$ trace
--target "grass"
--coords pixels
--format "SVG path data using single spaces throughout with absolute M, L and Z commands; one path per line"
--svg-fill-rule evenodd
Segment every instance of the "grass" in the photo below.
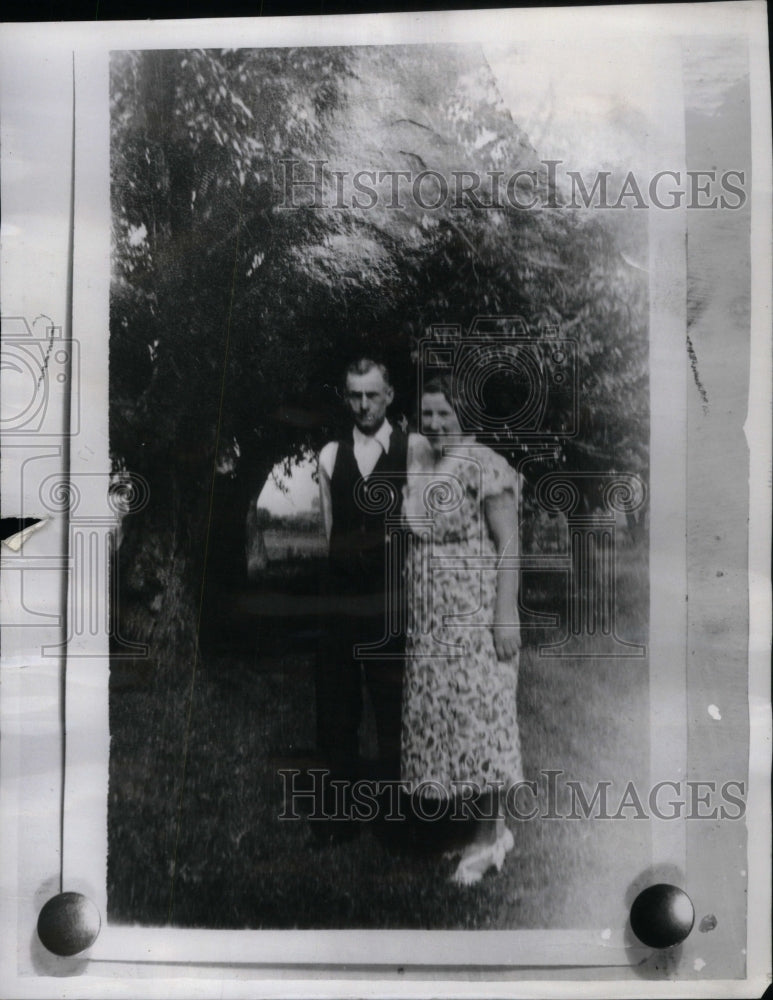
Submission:
M 127 684 L 118 672 L 112 679 L 108 882 L 109 918 L 115 922 L 219 928 L 409 928 L 448 929 L 612 927 L 625 921 L 625 892 L 632 878 L 650 862 L 648 823 L 633 819 L 539 820 L 512 823 L 517 845 L 501 874 L 487 876 L 478 886 L 462 889 L 447 882 L 453 864 L 424 847 L 385 840 L 376 824 L 365 824 L 358 840 L 338 846 L 310 847 L 306 822 L 279 821 L 283 803 L 278 766 L 303 765 L 314 742 L 313 622 L 287 614 L 260 614 L 260 593 L 243 602 L 241 629 L 225 622 L 226 641 L 206 652 L 196 671 L 186 740 L 190 684 L 166 688 L 159 682 Z M 557 638 L 548 631 L 530 633 L 521 661 L 519 712 L 526 778 L 538 778 L 542 769 L 559 769 L 589 789 L 596 780 L 612 781 L 611 812 L 629 779 L 646 790 L 649 754 L 649 705 L 647 660 L 539 658 L 536 643 Z M 646 643 L 647 589 L 646 548 L 621 548 L 618 561 L 619 634 L 627 639 Z M 273 570 L 272 589 L 284 571 L 297 591 L 313 564 L 300 558 Z M 546 581 L 533 578 L 525 596 L 531 607 L 556 610 Z M 365 750 L 373 745 L 371 720 L 366 717 Z

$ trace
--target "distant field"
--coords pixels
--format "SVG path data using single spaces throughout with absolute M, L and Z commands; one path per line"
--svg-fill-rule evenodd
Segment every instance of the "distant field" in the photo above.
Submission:
M 277 561 L 298 558 L 306 558 L 326 555 L 326 543 L 321 527 L 317 530 L 302 530 L 291 528 L 268 528 L 263 532 L 268 560 Z
M 650 863 L 649 823 L 634 820 L 538 820 L 511 823 L 518 843 L 502 872 L 465 891 L 448 883 L 452 864 L 431 851 L 432 844 L 388 838 L 371 823 L 353 844 L 312 848 L 305 821 L 281 821 L 282 785 L 279 769 L 313 764 L 315 618 L 242 611 L 238 638 L 235 627 L 226 652 L 205 649 L 196 673 L 188 727 L 189 680 L 177 689 L 151 684 L 112 688 L 109 823 L 109 918 L 116 922 L 231 928 L 622 928 L 626 920 L 630 880 Z M 611 781 L 618 796 L 629 779 L 646 788 L 649 756 L 648 661 L 544 659 L 537 656 L 537 643 L 558 636 L 534 630 L 526 633 L 518 693 L 522 745 L 527 779 L 553 768 L 589 787 L 598 780 Z M 648 582 L 646 548 L 620 548 L 618 562 L 619 634 L 626 639 L 647 642 Z M 535 580 L 527 596 L 533 609 L 555 610 L 562 600 Z M 276 580 L 286 565 L 289 576 L 310 563 L 299 555 L 274 567 Z M 279 534 L 273 544 L 302 550 L 302 541 Z M 366 724 L 364 750 L 373 752 L 373 728 Z

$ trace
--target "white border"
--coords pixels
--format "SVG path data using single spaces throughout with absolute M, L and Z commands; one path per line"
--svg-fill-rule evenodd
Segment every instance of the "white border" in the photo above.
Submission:
M 375 36 L 382 45 L 409 37 L 412 42 L 464 41 L 509 29 L 548 38 L 587 29 L 589 16 L 594 21 L 594 30 L 631 31 L 659 37 L 667 20 L 669 33 L 695 31 L 698 22 L 702 33 L 746 33 L 760 43 L 752 46 L 756 85 L 753 95 L 757 140 L 763 143 L 763 156 L 756 155 L 754 182 L 757 204 L 765 203 L 765 212 L 755 211 L 753 226 L 753 352 L 750 426 L 769 428 L 769 394 L 770 349 L 768 336 L 771 305 L 769 277 L 770 192 L 771 188 L 769 158 L 765 154 L 770 144 L 765 47 L 762 43 L 764 8 L 759 4 L 673 5 L 666 8 L 640 7 L 606 10 L 603 26 L 598 20 L 598 10 L 561 10 L 560 27 L 549 11 L 477 12 L 472 23 L 468 14 L 458 12 L 444 15 L 396 15 L 387 22 L 378 17 L 330 18 L 314 24 L 315 44 L 365 44 Z M 275 21 L 239 21 L 228 24 L 215 20 L 148 24 L 4 26 L 2 30 L 2 63 L 18 66 L 18 57 L 27 47 L 29 57 L 48 69 L 62 61 L 62 53 L 70 45 L 83 55 L 98 54 L 112 47 L 131 48 L 171 46 L 207 45 L 226 28 L 236 33 L 239 45 L 285 44 L 297 40 L 298 19 Z M 759 534 L 751 535 L 750 559 L 753 654 L 756 666 L 750 689 L 751 720 L 763 738 L 753 744 L 763 750 L 770 734 L 766 653 L 770 629 L 765 541 L 771 537 L 766 513 L 769 508 L 770 436 L 765 434 L 765 449 L 755 437 L 752 455 L 752 485 L 762 490 L 762 501 L 751 508 L 752 525 Z M 717 995 L 744 995 L 750 981 L 760 984 L 769 966 L 769 937 L 765 937 L 765 923 L 750 922 L 749 979 L 744 983 L 624 983 L 604 983 L 604 993 L 622 996 L 671 995 Z M 13 983 L 20 995 L 37 995 L 42 986 L 61 996 L 119 994 L 125 990 L 134 995 L 189 995 L 194 987 L 205 996 L 211 993 L 201 978 L 138 983 L 139 979 L 92 978 L 91 972 L 73 981 L 26 979 Z M 750 813 L 750 896 L 765 913 L 768 866 L 769 814 L 757 825 Z M 14 739 L 6 739 L 3 757 L 3 816 L 14 815 L 22 791 L 15 786 L 21 762 L 16 755 Z M 480 987 L 452 983 L 427 985 L 390 981 L 383 991 L 396 995 L 477 995 Z M 501 985 L 486 983 L 487 995 L 572 995 L 578 991 L 571 983 L 526 983 Z M 376 983 L 326 982 L 323 987 L 305 980 L 296 987 L 300 995 L 364 995 L 378 988 Z M 19 690 L 19 703 L 7 700 L 21 674 L 13 671 L 20 664 L 4 663 L 4 735 L 15 722 L 10 710 L 28 700 L 29 687 Z M 760 753 L 752 759 L 753 796 L 761 807 L 766 805 L 765 773 L 770 761 Z M 3 917 L 3 975 L 15 965 L 12 952 L 17 930 L 7 923 L 5 910 Z M 3 857 L 15 863 L 18 849 L 12 823 L 3 823 Z M 219 980 L 217 991 L 223 995 L 255 995 L 255 986 Z M 68 743 L 69 762 L 89 767 L 88 755 L 75 734 Z M 259 988 L 262 995 L 291 995 L 294 985 L 285 979 L 280 983 L 262 982 Z M 77 877 L 77 837 L 65 846 L 69 880 Z M 97 705 L 101 696 L 91 686 L 87 673 L 70 675 Z M 52 681 L 49 664 L 38 664 L 43 680 L 41 698 Z M 21 920 L 18 945 L 25 947 L 26 929 Z M 16 890 L 7 881 L 8 868 L 3 866 L 3 888 Z M 99 784 L 104 771 L 83 776 Z M 107 930 L 96 947 L 109 943 L 112 931 Z M 751 931 L 762 930 L 754 948 Z M 30 289 L 34 315 L 38 300 Z M 157 961 L 168 960 L 168 955 L 157 955 Z M 86 302 L 77 311 L 82 319 Z
M 773 462 L 773 342 L 771 338 L 773 311 L 773 285 L 771 281 L 771 234 L 773 230 L 773 172 L 771 126 L 770 58 L 764 16 L 760 16 L 759 33 L 750 43 L 752 151 L 753 157 L 751 239 L 751 345 L 748 413 L 744 428 L 749 447 L 749 677 L 750 751 L 747 831 L 748 835 L 749 881 L 748 887 L 747 974 L 750 980 L 768 986 L 771 981 L 771 941 L 773 937 L 771 906 L 771 795 L 770 776 L 773 723 L 771 716 L 771 591 L 770 560 L 772 537 L 771 506 Z

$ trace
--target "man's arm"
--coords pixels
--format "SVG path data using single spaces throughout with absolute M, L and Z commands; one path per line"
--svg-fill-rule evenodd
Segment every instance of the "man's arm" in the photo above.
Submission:
M 425 469 L 432 466 L 432 449 L 427 439 L 419 433 L 412 432 L 408 434 L 407 453 L 407 467 L 409 471 L 419 469 Z
M 337 454 L 337 442 L 329 442 L 320 453 L 318 465 L 318 472 L 320 503 L 320 507 L 325 534 L 328 544 L 330 540 L 332 526 L 332 505 L 331 484 L 332 474 Z

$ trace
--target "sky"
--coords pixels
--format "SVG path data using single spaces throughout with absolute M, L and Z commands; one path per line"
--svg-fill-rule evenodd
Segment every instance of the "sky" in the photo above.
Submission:
M 284 515 L 308 511 L 312 509 L 313 501 L 318 495 L 318 486 L 312 479 L 312 474 L 316 466 L 316 458 L 304 460 L 294 466 L 289 478 L 284 475 L 282 465 L 277 465 L 272 472 L 258 500 L 258 507 L 267 509 L 274 515 Z M 280 488 L 279 483 L 285 484 L 285 492 Z
M 525 46 L 484 46 L 484 53 L 498 84 L 501 96 L 516 121 L 543 159 L 552 158 L 563 160 L 567 169 L 582 171 L 622 166 L 631 170 L 641 155 L 641 135 L 650 91 L 647 81 L 646 45 L 639 48 L 635 42 L 613 47 L 588 39 L 581 50 L 575 43 L 566 52 L 556 52 L 556 41 Z M 311 478 L 317 460 L 307 459 L 293 467 L 290 477 L 286 477 L 280 464 L 276 466 L 260 496 L 258 505 L 279 516 L 310 510 L 319 488 Z
M 562 160 L 565 170 L 577 170 L 583 173 L 604 169 L 638 170 L 642 167 L 643 143 L 652 91 L 652 66 L 651 43 L 634 39 L 594 39 L 584 35 L 581 40 L 553 39 L 547 42 L 534 39 L 523 45 L 484 46 L 484 54 L 497 82 L 500 93 L 514 120 L 524 131 L 541 158 Z

